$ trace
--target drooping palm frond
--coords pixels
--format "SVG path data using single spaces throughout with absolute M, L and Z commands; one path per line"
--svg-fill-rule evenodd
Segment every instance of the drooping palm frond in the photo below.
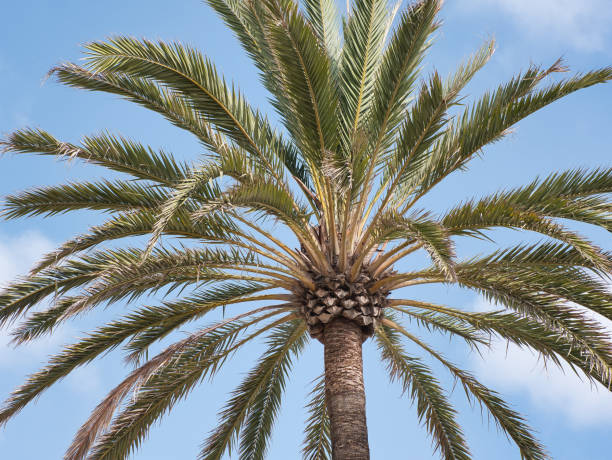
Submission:
M 450 317 L 490 334 L 506 340 L 522 347 L 528 347 L 535 351 L 546 360 L 560 367 L 564 361 L 574 370 L 580 369 L 591 381 L 599 381 L 607 386 L 606 380 L 601 377 L 585 360 L 581 349 L 577 347 L 569 340 L 545 325 L 531 319 L 522 317 L 516 314 L 499 311 L 486 312 L 480 313 L 468 312 L 443 306 L 412 300 L 393 300 L 390 307 L 403 313 L 412 314 L 413 309 L 406 310 L 398 305 L 404 305 L 428 311 L 433 311 Z
M 244 325 L 236 321 L 225 324 L 222 328 L 208 333 L 189 344 L 187 349 L 181 350 L 178 362 L 174 361 L 151 374 L 146 372 L 146 380 L 139 389 L 138 395 L 114 420 L 106 433 L 98 439 L 92 450 L 91 458 L 100 459 L 122 458 L 128 456 L 140 443 L 153 423 L 171 409 L 174 404 L 186 396 L 193 387 L 205 377 L 214 375 L 233 352 L 263 332 L 290 319 L 293 315 L 289 316 L 261 328 L 240 341 L 236 340 L 236 333 L 243 329 Z M 79 446 L 77 438 L 75 446 Z M 144 367 L 145 372 L 150 369 Z
M 416 410 L 420 420 L 424 422 L 430 434 L 433 438 L 435 449 L 440 450 L 445 459 L 470 459 L 470 454 L 461 430 L 455 418 L 456 413 L 440 386 L 436 378 L 432 375 L 430 370 L 421 360 L 406 354 L 397 334 L 384 323 L 378 330 L 376 337 L 383 361 L 387 364 L 388 371 L 391 379 L 399 381 L 402 386 L 404 392 L 410 392 L 411 398 L 417 402 Z
M 451 363 L 440 354 L 420 339 L 407 331 L 392 320 L 387 320 L 386 325 L 400 333 L 419 346 L 440 362 L 462 385 L 468 399 L 474 398 L 481 406 L 486 408 L 494 419 L 496 423 L 519 447 L 521 458 L 526 459 L 545 459 L 549 458 L 543 447 L 534 437 L 529 427 L 524 424 L 523 418 L 504 403 L 495 392 L 490 390 L 480 383 L 470 374 Z
M 106 352 L 121 349 L 134 370 L 106 396 L 78 432 L 66 455 L 66 459 L 125 459 L 141 445 L 151 426 L 206 378 L 213 378 L 236 351 L 265 336 L 266 350 L 220 412 L 220 423 L 207 439 L 199 457 L 217 459 L 231 451 L 242 459 L 264 459 L 290 374 L 306 344 L 306 331 L 325 345 L 328 326 L 349 321 L 366 339 L 373 335 L 392 379 L 400 383 L 444 459 L 469 459 L 470 452 L 449 397 L 425 360 L 408 353 L 404 340 L 438 362 L 491 417 L 526 459 L 544 459 L 547 455 L 525 422 L 507 403 L 421 338 L 418 329 L 449 336 L 477 351 L 497 338 L 534 350 L 547 362 L 566 367 L 607 388 L 612 388 L 612 339 L 598 318 L 612 319 L 612 296 L 607 282 L 612 274 L 612 255 L 575 229 L 576 222 L 612 232 L 612 168 L 606 167 L 555 172 L 524 185 L 453 205 L 452 196 L 447 209 L 415 208 L 415 204 L 448 176 L 461 171 L 490 144 L 504 138 L 519 121 L 568 94 L 612 79 L 611 67 L 559 79 L 558 74 L 568 70 L 559 60 L 549 67 L 533 66 L 471 102 L 462 92 L 493 55 L 495 43 L 488 41 L 445 79 L 435 70 L 423 77 L 420 69 L 439 23 L 440 0 L 416 0 L 401 12 L 382 0 L 355 0 L 346 18 L 340 18 L 333 0 L 207 0 L 252 58 L 282 126 L 278 129 L 220 74 L 209 58 L 190 46 L 122 37 L 87 44 L 85 65 L 61 64 L 49 72 L 61 83 L 81 89 L 112 94 L 147 108 L 196 137 L 203 155 L 190 163 L 122 136 L 103 133 L 67 143 L 40 129 L 23 128 L 0 141 L 1 151 L 75 159 L 121 174 L 119 178 L 38 187 L 5 197 L 0 214 L 3 218 L 46 217 L 85 209 L 109 214 L 104 222 L 67 241 L 0 292 L 0 326 L 10 326 L 15 344 L 27 344 L 91 310 L 121 302 L 143 304 L 100 326 L 50 358 L 49 363 L 12 393 L 0 411 L 0 424 L 4 424 L 59 380 Z M 302 453 L 306 460 L 331 459 L 335 435 L 324 375 L 312 390 Z M 499 306 L 500 311 L 471 312 L 409 298 L 394 298 L 393 291 L 425 284 L 450 284 L 476 292 Z M 544 241 L 519 244 L 459 261 L 454 254 L 466 238 L 492 239 L 494 228 L 539 233 Z M 420 252 L 432 262 L 424 268 L 403 264 L 405 257 Z M 166 339 L 171 343 L 151 358 L 148 352 Z M 195 332 L 174 340 L 186 325 L 195 325 Z M 153 293 L 163 299 L 153 305 L 144 299 Z M 224 316 L 202 326 L 218 309 Z
M 226 450 L 231 454 L 233 442 L 241 432 L 240 458 L 262 458 L 265 454 L 268 440 L 275 416 L 278 410 L 285 379 L 285 374 L 291 364 L 292 355 L 298 354 L 305 344 L 305 334 L 306 328 L 303 322 L 295 321 L 285 326 L 278 326 L 282 328 L 271 338 L 268 349 L 261 358 L 255 368 L 248 375 L 245 380 L 234 392 L 227 406 L 221 413 L 221 420 L 218 427 L 207 440 L 199 457 L 206 460 L 220 459 Z
M 309 416 L 305 424 L 305 438 L 304 445 L 302 452 L 304 460 L 327 460 L 331 458 L 330 422 L 325 400 L 325 385 L 324 374 L 318 380 L 311 393 L 311 399 L 307 406 Z

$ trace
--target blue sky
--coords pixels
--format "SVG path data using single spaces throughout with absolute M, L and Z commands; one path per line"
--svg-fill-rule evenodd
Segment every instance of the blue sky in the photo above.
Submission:
M 44 128 L 61 139 L 76 142 L 82 136 L 104 130 L 122 134 L 175 153 L 179 158 L 196 159 L 201 149 L 195 140 L 155 115 L 111 96 L 87 93 L 61 86 L 51 80 L 43 83 L 46 72 L 57 62 L 81 58 L 79 44 L 117 34 L 179 41 L 195 45 L 216 62 L 220 70 L 242 88 L 253 105 L 270 109 L 253 67 L 230 34 L 207 6 L 196 0 L 169 1 L 109 0 L 102 2 L 25 0 L 3 4 L 3 26 L 0 31 L 0 134 L 28 125 Z M 533 63 L 550 64 L 562 55 L 574 72 L 612 64 L 612 8 L 608 0 L 448 0 L 442 14 L 445 23 L 425 64 L 427 72 L 436 67 L 444 76 L 491 35 L 497 38 L 497 53 L 467 89 L 468 97 L 477 95 Z M 553 170 L 577 167 L 612 166 L 612 84 L 577 93 L 520 123 L 512 136 L 488 149 L 482 159 L 471 163 L 469 172 L 452 177 L 423 203 L 440 212 L 461 200 L 524 183 Z M 434 342 L 449 356 L 470 369 L 499 392 L 530 420 L 555 459 L 609 459 L 612 433 L 612 395 L 593 390 L 573 376 L 553 369 L 547 378 L 533 355 L 501 345 L 482 359 L 469 355 L 464 347 L 433 336 Z M 117 351 L 80 370 L 51 389 L 0 431 L 0 458 L 13 460 L 58 459 L 91 409 L 127 371 Z M 215 425 L 216 415 L 228 394 L 257 357 L 258 347 L 238 356 L 213 384 L 205 383 L 155 429 L 134 459 L 194 459 L 201 442 Z M 366 343 L 365 356 L 369 430 L 373 459 L 437 459 L 408 399 L 401 397 L 399 386 L 389 385 L 373 345 Z M 52 218 L 0 222 L 0 284 L 25 271 L 41 254 L 103 219 L 99 214 L 85 212 Z M 129 306 L 117 305 L 59 329 L 56 336 L 20 349 L 8 348 L 6 331 L 0 331 L 0 395 L 4 397 L 51 354 L 100 321 L 118 315 Z M 286 392 L 286 405 L 277 423 L 269 459 L 298 458 L 305 414 L 302 408 L 310 381 L 321 372 L 322 349 L 318 342 L 309 345 Z M 31 186 L 98 177 L 106 173 L 94 167 L 44 158 L 8 155 L 0 158 L 0 196 Z M 458 387 L 452 394 L 475 459 L 516 459 L 519 455 L 500 433 L 467 404 Z M 488 306 L 472 293 L 441 287 L 415 293 L 425 298 L 474 311 Z M 597 243 L 610 249 L 609 234 L 587 227 L 580 228 Z M 466 256 L 488 249 L 460 242 L 459 255 Z M 497 236 L 503 244 L 516 240 L 517 234 L 500 232 Z M 443 382 L 453 383 L 441 374 Z

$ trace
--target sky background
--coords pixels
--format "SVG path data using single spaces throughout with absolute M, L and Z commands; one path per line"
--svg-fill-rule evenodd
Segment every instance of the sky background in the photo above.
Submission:
M 209 8 L 197 0 L 168 1 L 110 0 L 102 2 L 24 0 L 2 4 L 3 26 L 0 30 L 0 135 L 25 126 L 43 127 L 62 140 L 76 142 L 84 135 L 109 130 L 174 153 L 177 157 L 193 160 L 202 152 L 196 140 L 155 115 L 110 95 L 86 93 L 44 79 L 48 70 L 60 61 L 77 61 L 81 56 L 80 44 L 118 34 L 184 42 L 197 47 L 214 60 L 222 73 L 245 91 L 252 105 L 271 111 L 255 70 L 235 40 Z M 612 64 L 612 0 L 447 0 L 441 16 L 445 22 L 425 63 L 425 73 L 437 68 L 444 76 L 492 35 L 497 39 L 497 54 L 467 88 L 467 97 L 474 97 L 534 63 L 549 65 L 562 56 L 574 72 Z M 511 137 L 487 149 L 482 158 L 472 162 L 467 173 L 453 176 L 422 203 L 439 213 L 461 200 L 524 183 L 555 170 L 579 167 L 612 166 L 612 85 L 594 87 L 571 96 L 521 122 Z M 440 350 L 503 394 L 530 422 L 555 459 L 611 459 L 612 394 L 593 389 L 572 375 L 552 368 L 547 376 L 533 354 L 500 345 L 482 358 L 469 354 L 464 345 L 434 336 L 430 337 Z M 73 434 L 97 403 L 130 370 L 123 365 L 120 352 L 113 352 L 66 378 L 0 430 L 0 458 L 13 460 L 60 459 Z M 254 347 L 236 357 L 212 384 L 206 382 L 155 427 L 134 459 L 194 459 L 228 394 L 257 358 L 260 347 Z M 401 397 L 401 388 L 389 384 L 373 343 L 365 343 L 365 360 L 369 431 L 373 459 L 437 459 L 408 399 Z M 44 253 L 104 219 L 92 211 L 45 219 L 36 218 L 0 222 L 0 284 L 24 272 Z M 54 336 L 15 350 L 8 346 L 8 333 L 0 330 L 0 394 L 2 398 L 45 362 L 46 357 L 100 322 L 138 306 L 117 305 L 60 328 Z M 303 406 L 312 381 L 322 370 L 322 346 L 316 341 L 307 347 L 287 388 L 284 408 L 277 422 L 269 453 L 269 459 L 299 458 L 305 412 Z M 0 197 L 31 186 L 110 176 L 99 168 L 41 157 L 6 155 L 0 158 Z M 476 408 L 471 408 L 459 387 L 451 393 L 475 459 L 517 459 L 519 453 Z M 485 310 L 492 307 L 472 293 L 444 287 L 415 290 L 413 296 L 471 310 Z M 609 234 L 586 226 L 578 228 L 600 245 L 610 248 Z M 459 256 L 466 257 L 491 248 L 458 241 Z M 518 240 L 515 232 L 496 233 L 502 247 Z M 439 378 L 452 389 L 452 380 L 442 372 Z

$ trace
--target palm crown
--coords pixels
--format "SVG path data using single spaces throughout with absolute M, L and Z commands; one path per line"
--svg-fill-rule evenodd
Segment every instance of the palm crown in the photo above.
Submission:
M 46 389 L 78 367 L 122 344 L 135 369 L 103 400 L 79 430 L 65 458 L 124 459 L 143 441 L 150 427 L 206 377 L 214 376 L 230 356 L 253 340 L 267 336 L 265 352 L 230 397 L 200 454 L 203 459 L 219 458 L 237 442 L 240 459 L 264 458 L 289 371 L 311 335 L 324 345 L 326 373 L 312 393 L 303 452 L 306 459 L 336 458 L 368 458 L 360 344 L 373 335 L 391 379 L 401 382 L 444 459 L 470 458 L 469 451 L 447 395 L 425 361 L 407 352 L 404 341 L 408 341 L 442 364 L 517 445 L 523 458 L 542 459 L 547 455 L 519 414 L 466 371 L 453 364 L 400 321 L 407 318 L 415 325 L 447 333 L 471 346 L 487 346 L 493 336 L 533 349 L 555 364 L 567 363 L 607 387 L 612 383 L 612 347 L 608 334 L 586 309 L 612 319 L 612 303 L 604 278 L 612 272 L 611 256 L 559 221 L 573 220 L 612 229 L 608 193 L 612 191 L 612 169 L 562 171 L 523 186 L 459 204 L 442 213 L 420 208 L 419 200 L 449 175 L 462 169 L 489 144 L 502 139 L 516 122 L 569 93 L 612 79 L 611 67 L 545 83 L 546 76 L 567 70 L 558 62 L 547 68 L 534 66 L 461 108 L 462 90 L 491 57 L 495 45 L 488 41 L 449 77 L 419 75 L 421 63 L 436 29 L 441 0 L 423 0 L 398 13 L 388 9 L 386 0 L 356 0 L 341 29 L 333 0 L 305 0 L 300 10 L 293 0 L 208 0 L 254 61 L 284 128 L 282 136 L 199 51 L 182 45 L 120 37 L 86 45 L 86 65 L 62 64 L 50 71 L 62 84 L 115 94 L 155 111 L 197 137 L 207 153 L 191 166 L 129 139 L 108 134 L 86 137 L 79 145 L 63 142 L 37 128 L 14 132 L 2 142 L 6 151 L 75 158 L 127 174 L 131 179 L 84 182 L 32 189 L 6 198 L 3 215 L 8 219 L 88 209 L 110 212 L 109 219 L 45 256 L 29 275 L 8 286 L 0 295 L 0 325 L 23 319 L 13 330 L 15 343 L 26 343 L 51 332 L 59 324 L 105 303 L 136 299 L 159 290 L 187 292 L 156 306 L 143 306 L 99 328 L 51 358 L 47 366 L 14 392 L 0 411 L 0 423 L 5 423 Z M 474 313 L 392 294 L 397 288 L 434 283 L 452 283 L 474 291 L 507 308 L 499 311 Z M 540 243 L 512 246 L 481 257 L 459 261 L 454 256 L 454 236 L 485 238 L 488 230 L 500 227 L 527 230 L 547 237 Z M 167 335 L 219 308 L 227 308 L 227 319 L 208 324 L 150 358 L 146 350 Z M 427 251 L 432 266 L 404 272 L 397 263 L 414 251 Z M 150 235 L 147 247 L 98 248 L 101 244 L 137 235 Z M 282 223 L 296 236 L 299 248 L 277 238 L 269 223 Z M 159 244 L 163 235 L 194 241 L 186 245 Z M 261 301 L 267 303 L 237 315 L 231 307 Z M 29 310 L 52 295 L 52 306 L 34 313 Z

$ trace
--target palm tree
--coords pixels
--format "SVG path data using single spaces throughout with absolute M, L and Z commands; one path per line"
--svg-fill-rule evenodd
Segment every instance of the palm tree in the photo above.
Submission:
M 234 352 L 265 336 L 265 351 L 220 412 L 218 425 L 205 442 L 199 458 L 217 460 L 236 445 L 241 459 L 264 458 L 289 374 L 311 336 L 323 344 L 325 372 L 310 395 L 303 453 L 305 459 L 369 459 L 361 344 L 372 337 L 392 380 L 399 381 L 444 459 L 467 459 L 471 456 L 451 403 L 426 361 L 406 351 L 406 342 L 415 345 L 449 372 L 519 448 L 522 459 L 547 459 L 547 454 L 521 416 L 467 371 L 461 369 L 417 335 L 418 326 L 445 333 L 474 347 L 487 347 L 495 337 L 535 350 L 550 363 L 567 365 L 608 388 L 612 382 L 612 340 L 591 312 L 612 319 L 612 301 L 605 278 L 612 273 L 612 256 L 567 226 L 570 220 L 611 229 L 612 168 L 565 170 L 522 186 L 454 205 L 445 212 L 420 208 L 421 199 L 452 173 L 463 170 L 484 147 L 503 138 L 517 122 L 569 93 L 612 79 L 611 67 L 544 83 L 549 76 L 566 70 L 560 61 L 549 67 L 532 66 L 467 106 L 461 106 L 463 88 L 493 55 L 494 43 L 487 42 L 446 79 L 435 73 L 421 78 L 419 68 L 436 29 L 441 0 L 424 0 L 413 4 L 396 16 L 384 0 L 356 0 L 341 29 L 333 0 L 305 0 L 300 10 L 293 0 L 208 0 L 254 61 L 283 126 L 283 135 L 226 80 L 200 51 L 181 45 L 119 37 L 86 45 L 86 65 L 62 64 L 50 71 L 62 83 L 87 90 L 113 93 L 154 111 L 197 137 L 206 153 L 192 165 L 134 141 L 108 133 L 84 138 L 79 145 L 60 141 L 45 131 L 27 128 L 10 134 L 2 143 L 6 151 L 79 159 L 125 174 L 130 178 L 35 188 L 6 198 L 3 214 L 6 219 L 90 209 L 111 213 L 109 219 L 44 256 L 29 275 L 13 282 L 0 295 L 0 325 L 11 325 L 15 343 L 24 344 L 49 333 L 66 321 L 102 305 L 158 292 L 179 293 L 161 304 L 144 306 L 97 328 L 50 359 L 49 364 L 14 391 L 0 410 L 0 423 L 5 423 L 63 376 L 122 344 L 135 369 L 98 405 L 68 448 L 65 459 L 124 459 L 139 447 L 150 427 L 205 378 L 214 377 Z M 478 292 L 504 309 L 475 313 L 411 298 L 410 286 L 445 283 Z M 456 260 L 454 246 L 457 237 L 487 238 L 488 231 L 500 227 L 539 233 L 545 238 L 536 244 L 521 244 L 468 260 Z M 220 308 L 228 318 L 206 324 L 149 358 L 148 349 L 170 334 Z M 425 251 L 432 265 L 408 269 L 401 259 L 417 251 Z M 277 238 L 271 224 L 289 228 L 297 243 Z M 132 246 L 124 238 L 147 235 L 148 245 Z M 32 309 L 51 296 L 50 307 Z M 255 308 L 236 311 L 245 302 Z

